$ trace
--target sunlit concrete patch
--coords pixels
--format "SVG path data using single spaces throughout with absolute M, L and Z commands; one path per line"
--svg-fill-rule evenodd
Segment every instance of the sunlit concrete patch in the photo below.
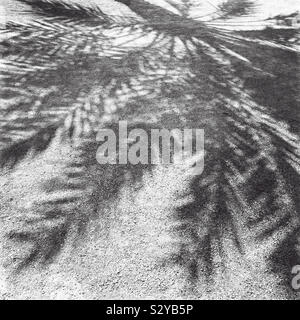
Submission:
M 3 267 L 2 266 L 1 264 L 0 266 L 0 299 L 5 299 L 5 297 L 7 293 L 8 289 L 7 286 L 7 282 L 6 273 Z

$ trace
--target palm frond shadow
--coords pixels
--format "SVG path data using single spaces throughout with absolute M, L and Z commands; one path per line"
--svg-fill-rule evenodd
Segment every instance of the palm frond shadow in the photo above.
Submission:
M 298 110 L 299 96 L 295 85 L 298 81 L 298 75 L 293 71 L 299 59 L 299 53 L 278 48 L 263 48 L 269 58 L 267 62 L 263 57 L 259 50 L 251 51 L 251 58 L 256 61 L 257 65 L 264 68 L 271 76 L 248 73 L 245 77 L 244 85 L 246 89 L 251 91 L 251 97 L 257 103 L 268 107 L 270 114 L 276 119 L 277 123 L 283 130 L 288 128 L 289 132 L 299 135 L 299 129 L 300 119 Z M 276 220 L 257 239 L 261 241 L 275 233 L 285 228 L 294 217 L 296 221 L 290 231 L 286 233 L 281 242 L 270 255 L 269 259 L 270 265 L 273 271 L 281 275 L 284 284 L 286 288 L 290 288 L 292 267 L 300 263 L 299 238 L 299 226 L 300 218 L 299 195 L 299 164 L 296 159 L 299 159 L 299 150 L 291 140 L 287 140 L 283 134 L 277 133 L 272 128 L 266 126 L 262 129 L 265 130 L 270 137 L 271 144 L 275 146 L 276 150 L 273 155 L 280 176 L 284 178 L 284 187 L 282 192 L 288 194 L 293 205 L 288 211 L 292 214 L 287 214 L 277 221 Z M 279 202 L 274 208 L 274 201 L 276 198 L 268 204 L 268 209 L 263 215 L 272 217 L 277 208 L 287 206 L 285 201 Z M 273 190 L 270 186 L 275 185 L 270 182 L 270 176 L 268 176 L 266 181 L 262 182 L 260 193 L 264 191 L 268 185 L 270 196 Z M 262 178 L 262 172 L 258 171 L 256 176 L 253 177 L 253 182 L 257 182 L 257 188 Z M 236 69 L 239 74 L 243 74 L 243 70 L 238 67 Z
M 286 233 L 281 242 L 274 250 L 271 254 L 269 259 L 270 265 L 273 271 L 282 276 L 282 281 L 286 288 L 289 290 L 293 275 L 291 273 L 292 268 L 300 262 L 299 238 L 300 224 L 300 205 L 299 196 L 300 188 L 299 165 L 295 163 L 296 154 L 285 141 L 277 137 L 274 133 L 270 133 L 273 139 L 273 143 L 278 146 L 277 152 L 275 153 L 274 157 L 277 164 L 277 169 L 281 176 L 285 177 L 285 193 L 289 194 L 291 202 L 293 206 L 290 210 L 291 212 L 277 221 L 275 220 L 273 224 L 258 237 L 259 242 L 260 241 L 277 232 L 284 229 L 293 219 L 295 221 L 292 228 Z M 279 206 L 288 206 L 283 201 Z M 271 209 L 269 214 L 272 214 Z
M 61 19 L 67 19 L 70 21 L 75 21 L 79 22 L 83 25 L 92 26 L 102 25 L 104 24 L 108 25 L 113 22 L 113 17 L 109 16 L 102 11 L 99 6 L 95 5 L 91 6 L 86 5 L 82 5 L 78 3 L 74 3 L 65 1 L 51 0 L 16 0 L 22 3 L 28 4 L 32 10 L 38 14 L 48 17 L 54 17 L 56 20 Z M 123 16 L 122 21 L 131 21 L 134 19 L 128 17 L 126 20 Z M 119 23 L 121 17 L 118 17 Z
M 0 155 L 0 168 L 7 168 L 11 169 L 13 168 L 28 155 L 29 151 L 32 156 L 36 155 L 46 150 L 55 135 L 57 130 L 59 126 L 57 125 L 52 125 L 48 127 L 39 131 L 39 134 L 32 137 L 27 140 L 16 143 L 11 146 L 1 150 Z
M 94 138 L 84 139 L 76 146 L 77 156 L 66 166 L 61 176 L 44 181 L 40 187 L 41 198 L 50 199 L 36 202 L 31 209 L 31 218 L 27 218 L 25 213 L 21 226 L 9 232 L 7 238 L 13 243 L 27 243 L 30 247 L 26 255 L 22 252 L 21 257 L 15 256 L 8 262 L 16 274 L 30 266 L 37 264 L 42 266 L 53 262 L 56 257 L 63 249 L 67 242 L 76 247 L 86 235 L 87 228 L 94 219 L 103 219 L 100 214 L 104 214 L 103 206 L 117 199 L 124 185 L 135 186 L 135 192 L 143 186 L 142 181 L 144 173 L 152 171 L 152 165 L 115 165 L 111 164 L 101 165 L 96 160 L 97 149 L 99 145 Z M 128 129 L 138 128 L 149 132 L 154 127 L 144 123 L 136 123 L 128 127 Z M 118 134 L 118 124 L 110 124 L 105 129 L 111 129 Z M 150 156 L 151 144 L 148 151 Z
M 187 193 L 193 200 L 189 203 L 177 209 L 175 220 L 181 223 L 174 230 L 182 239 L 181 249 L 168 262 L 179 264 L 187 270 L 187 277 L 192 287 L 197 286 L 199 278 L 206 278 L 209 283 L 214 283 L 216 270 L 223 269 L 224 273 L 229 272 L 227 263 L 234 257 L 244 259 L 249 252 L 259 252 L 262 247 L 270 241 L 274 242 L 272 251 L 265 253 L 269 264 L 274 272 L 281 274 L 284 286 L 288 289 L 291 275 L 291 268 L 299 262 L 299 200 L 299 178 L 297 172 L 287 161 L 286 155 L 275 152 L 276 167 L 270 167 L 269 156 L 261 156 L 261 146 L 242 144 L 232 150 L 229 144 L 238 142 L 234 136 L 228 135 L 223 149 L 215 151 L 213 146 L 206 145 L 205 169 L 203 174 L 194 178 Z M 226 244 L 229 241 L 237 251 L 228 251 Z M 245 137 L 245 132 L 240 132 L 239 138 L 241 142 Z M 241 154 L 246 155 L 248 160 L 241 162 Z M 281 149 L 284 143 L 280 141 Z
M 293 140 L 288 141 L 271 127 L 265 124 L 260 124 L 258 118 L 251 119 L 251 112 L 247 115 L 242 112 L 245 101 L 241 100 L 238 115 L 234 107 L 226 100 L 218 105 L 218 114 L 223 115 L 217 124 L 215 130 L 222 130 L 222 136 L 216 133 L 214 141 L 206 141 L 205 148 L 206 153 L 204 173 L 200 176 L 195 177 L 191 183 L 188 193 L 194 200 L 178 209 L 175 218 L 181 224 L 174 230 L 182 239 L 182 246 L 176 255 L 172 256 L 169 262 L 178 263 L 186 268 L 189 281 L 193 288 L 197 286 L 199 278 L 206 278 L 209 283 L 214 283 L 215 273 L 220 268 L 229 273 L 227 262 L 234 257 L 244 257 L 252 251 L 257 252 L 269 242 L 274 242 L 272 250 L 265 252 L 266 258 L 272 271 L 281 275 L 283 285 L 290 291 L 291 271 L 292 267 L 299 263 L 299 163 L 295 160 L 299 158 L 299 149 Z M 226 247 L 228 239 L 238 251 L 228 251 Z M 195 120 L 197 112 L 195 110 L 189 114 Z M 211 129 L 204 130 L 212 135 Z

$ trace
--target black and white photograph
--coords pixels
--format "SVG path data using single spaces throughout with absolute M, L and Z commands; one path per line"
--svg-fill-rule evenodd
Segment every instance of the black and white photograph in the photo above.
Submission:
M 179 315 L 188 318 L 200 300 L 300 300 L 300 42 L 300 0 L 0 0 L 0 300 L 85 300 L 108 301 L 104 314 L 108 319 L 131 318 L 146 319 L 146 315 Z M 133 301 L 153 301 L 145 309 Z

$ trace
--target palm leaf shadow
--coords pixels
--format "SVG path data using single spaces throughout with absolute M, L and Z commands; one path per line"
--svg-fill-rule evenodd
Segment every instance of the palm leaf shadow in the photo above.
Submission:
M 64 18 L 68 18 L 74 20 L 79 20 L 83 24 L 88 24 L 92 25 L 103 24 L 112 20 L 97 6 L 90 7 L 75 3 L 69 3 L 65 1 L 49 0 L 16 0 L 22 3 L 28 4 L 32 10 L 39 14 L 46 16 L 58 18 L 59 17 Z
M 41 198 L 50 199 L 39 201 L 33 204 L 30 214 L 34 218 L 28 218 L 24 215 L 21 228 L 18 224 L 17 230 L 11 230 L 6 237 L 13 243 L 27 243 L 30 247 L 27 253 L 10 257 L 12 262 L 8 262 L 16 273 L 20 272 L 33 265 L 47 265 L 53 262 L 66 244 L 72 237 L 72 246 L 76 246 L 86 235 L 87 228 L 93 220 L 103 218 L 103 205 L 116 200 L 125 185 L 135 186 L 135 191 L 143 187 L 143 174 L 152 171 L 152 165 L 115 165 L 111 164 L 101 165 L 96 160 L 97 149 L 100 144 L 90 137 L 81 141 L 76 147 L 77 156 L 69 163 L 67 162 L 63 173 L 58 177 L 47 180 L 40 186 Z M 134 123 L 128 127 L 128 131 L 137 128 L 142 129 L 149 133 L 153 126 L 143 123 Z M 106 129 L 112 129 L 118 136 L 118 123 L 105 126 Z M 152 147 L 150 143 L 148 153 L 150 158 L 150 151 Z M 69 192 L 66 197 L 65 191 Z
M 176 220 L 182 223 L 175 229 L 182 238 L 182 245 L 177 255 L 171 257 L 171 262 L 180 264 L 187 269 L 187 276 L 191 284 L 197 286 L 199 277 L 207 277 L 208 282 L 214 282 L 215 269 L 222 267 L 226 273 L 226 248 L 223 243 L 223 239 L 231 239 L 242 258 L 247 247 L 241 236 L 243 228 L 252 230 L 252 241 L 258 246 L 263 246 L 266 241 L 274 238 L 274 248 L 268 255 L 268 261 L 273 271 L 280 274 L 283 283 L 289 292 L 291 277 L 291 270 L 294 265 L 299 263 L 299 185 L 299 167 L 294 160 L 298 158 L 297 136 L 292 134 L 290 139 L 285 139 L 280 124 L 282 117 L 280 113 L 280 99 L 275 105 L 260 93 L 262 87 L 249 84 L 250 77 L 262 77 L 271 81 L 282 94 L 287 84 L 279 82 L 281 74 L 273 76 L 274 69 L 265 69 L 270 75 L 262 74 L 251 67 L 241 66 L 239 59 L 232 59 L 232 67 L 231 74 L 239 78 L 246 74 L 243 90 L 250 93 L 250 101 L 245 100 L 245 94 L 231 90 L 230 83 L 233 79 L 215 70 L 215 64 L 205 61 L 204 66 L 210 66 L 209 75 L 219 76 L 214 87 L 214 95 L 223 97 L 215 111 L 214 119 L 218 119 L 215 125 L 217 131 L 222 130 L 222 135 L 213 132 L 207 123 L 205 131 L 214 136 L 213 144 L 208 140 L 205 145 L 206 153 L 204 174 L 193 179 L 189 193 L 194 200 L 177 210 Z M 275 130 L 272 124 L 260 124 L 260 119 L 252 116 L 260 110 L 255 110 L 258 105 L 268 105 L 272 106 L 271 115 L 278 119 L 279 124 Z M 273 48 L 275 56 L 278 52 L 293 66 L 294 59 L 289 59 L 291 52 Z M 192 120 L 201 124 L 201 116 L 197 117 L 197 112 L 203 114 L 203 110 L 194 110 L 189 114 Z M 295 106 L 296 95 L 291 93 L 289 108 Z M 245 54 L 243 46 L 234 45 L 235 52 Z M 282 241 L 275 245 L 277 235 L 281 233 Z M 254 52 L 259 55 L 260 45 Z M 243 114 L 243 105 L 245 105 L 247 112 Z M 290 93 L 295 82 L 291 81 Z M 238 113 L 235 106 L 238 101 L 239 106 Z M 205 93 L 209 94 L 209 88 L 205 88 Z M 200 73 L 197 80 L 204 76 Z M 273 63 L 278 63 L 278 59 L 274 59 Z M 220 266 L 219 257 L 222 257 Z M 197 70 L 194 65 L 192 70 Z

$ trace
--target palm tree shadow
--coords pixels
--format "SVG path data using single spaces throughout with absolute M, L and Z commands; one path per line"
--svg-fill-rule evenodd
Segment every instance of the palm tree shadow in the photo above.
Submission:
M 182 239 L 182 245 L 178 253 L 170 258 L 170 263 L 178 263 L 186 268 L 189 281 L 194 288 L 198 283 L 199 278 L 204 276 L 210 284 L 214 282 L 214 274 L 217 268 L 226 269 L 226 256 L 223 243 L 224 238 L 231 238 L 241 256 L 245 253 L 246 246 L 241 239 L 240 225 L 245 221 L 243 227 L 251 231 L 253 242 L 258 246 L 263 246 L 266 241 L 273 241 L 273 249 L 268 254 L 268 262 L 274 272 L 279 274 L 285 288 L 290 292 L 291 271 L 293 266 L 299 263 L 299 176 L 295 160 L 298 156 L 296 147 L 267 125 L 262 125 L 251 119 L 251 115 L 240 116 L 225 99 L 218 107 L 217 116 L 223 114 L 223 122 L 217 122 L 216 126 L 225 136 L 219 140 L 222 146 L 218 149 L 209 143 L 205 145 L 206 150 L 205 169 L 203 174 L 194 178 L 191 183 L 189 192 L 194 200 L 177 210 L 176 219 L 181 222 L 176 231 Z M 289 129 L 292 134 L 298 132 L 297 95 L 295 91 L 296 76 L 293 71 L 297 54 L 278 49 L 273 51 L 270 63 L 266 68 L 264 56 L 259 50 L 252 53 L 258 59 L 253 59 L 266 73 L 262 73 L 246 67 L 233 59 L 232 74 L 244 80 L 242 89 L 249 93 L 255 104 L 267 107 L 270 114 L 279 122 L 284 120 L 290 125 Z M 226 87 L 220 90 L 223 96 L 229 97 L 233 103 L 237 98 Z M 243 47 L 233 46 L 238 53 L 244 54 Z M 278 61 L 284 62 L 282 68 L 276 68 Z M 224 78 L 220 77 L 218 84 L 224 83 Z M 206 131 L 213 135 L 213 131 L 209 127 Z M 248 103 L 238 99 L 241 105 Z M 213 69 L 208 74 L 216 74 Z M 195 117 L 195 109 L 191 114 Z M 205 62 L 205 66 L 212 65 Z M 279 237 L 283 241 L 276 241 Z M 217 137 L 213 142 L 218 142 Z
M 288 128 L 289 132 L 296 134 L 299 138 L 299 129 L 300 119 L 298 109 L 298 95 L 297 88 L 298 76 L 295 70 L 299 60 L 299 53 L 274 47 L 269 48 L 265 48 L 265 55 L 261 54 L 259 46 L 258 50 L 254 50 L 251 54 L 257 65 L 265 70 L 269 74 L 261 75 L 253 75 L 253 73 L 247 73 L 244 84 L 246 89 L 251 91 L 251 95 L 254 101 L 261 105 L 266 106 L 270 113 L 282 128 Z M 279 174 L 284 178 L 285 184 L 285 189 L 281 192 L 289 194 L 293 205 L 292 214 L 286 216 L 271 228 L 260 236 L 261 241 L 273 233 L 281 229 L 294 217 L 296 221 L 293 231 L 287 233 L 283 240 L 276 248 L 270 257 L 270 264 L 273 271 L 281 275 L 285 287 L 289 290 L 292 276 L 291 271 L 294 265 L 300 264 L 299 241 L 300 208 L 299 205 L 299 185 L 300 181 L 299 174 L 299 168 L 294 161 L 300 156 L 297 152 L 284 138 L 275 133 L 267 127 L 266 130 L 270 136 L 273 145 L 276 146 L 276 151 L 274 156 Z M 271 205 L 267 214 L 271 215 L 274 211 Z M 237 72 L 242 74 L 246 71 L 237 67 Z M 279 206 L 285 207 L 286 203 L 279 203 Z M 264 59 L 266 53 L 268 56 L 268 60 Z
M 17 253 L 9 263 L 14 271 L 13 273 L 19 273 L 31 266 L 46 266 L 54 262 L 66 245 L 71 242 L 71 246 L 75 247 L 84 241 L 90 223 L 96 220 L 104 218 L 105 209 L 109 203 L 113 203 L 119 199 L 122 189 L 126 186 L 130 186 L 133 192 L 137 192 L 143 185 L 143 177 L 146 172 L 152 172 L 151 153 L 153 146 L 149 142 L 148 149 L 148 164 L 99 164 L 96 159 L 97 150 L 102 143 L 97 142 L 94 135 L 84 139 L 75 147 L 77 156 L 65 164 L 65 168 L 61 175 L 45 181 L 40 187 L 42 198 L 47 199 L 34 204 L 29 213 L 34 218 L 27 218 L 25 212 L 22 223 L 8 233 L 7 238 L 12 248 L 26 245 L 30 248 L 25 252 Z M 128 132 L 137 128 L 145 131 L 150 137 L 150 131 L 154 128 L 160 128 L 160 124 L 139 123 L 128 125 Z M 117 122 L 104 127 L 114 131 L 117 138 L 119 127 Z M 117 140 L 117 151 L 119 142 Z
M 224 67 L 207 55 L 206 48 L 198 48 L 189 65 L 195 76 L 181 91 L 192 89 L 199 102 L 204 103 L 207 108 L 200 106 L 185 111 L 185 116 L 189 120 L 184 124 L 195 128 L 204 127 L 209 139 L 206 146 L 206 168 L 204 174 L 193 179 L 187 192 L 191 195 L 193 200 L 188 204 L 178 208 L 174 217 L 181 225 L 173 231 L 183 240 L 179 252 L 170 258 L 169 262 L 179 264 L 186 268 L 189 281 L 195 285 L 202 273 L 211 282 L 216 268 L 220 268 L 220 261 L 215 257 L 221 257 L 221 267 L 225 269 L 225 250 L 222 239 L 230 238 L 242 256 L 245 249 L 240 236 L 240 224 L 245 220 L 258 244 L 284 228 L 291 216 L 299 211 L 299 179 L 296 171 L 287 160 L 287 151 L 292 152 L 289 145 L 270 130 L 257 124 L 246 112 L 243 116 L 242 109 L 235 109 L 233 105 L 222 99 L 216 107 L 209 103 L 219 95 L 233 101 L 242 102 L 233 92 L 230 83 L 234 75 L 245 80 L 243 89 L 251 91 L 251 97 L 257 104 L 269 107 L 270 112 L 277 120 L 286 120 L 293 132 L 297 132 L 295 83 L 297 77 L 293 70 L 296 54 L 270 49 L 266 52 L 273 58 L 267 60 L 265 48 L 256 47 L 251 48 L 252 59 L 265 70 L 276 77 L 256 72 L 231 58 L 234 67 L 230 71 L 230 75 L 224 71 Z M 29 254 L 16 266 L 18 272 L 38 262 L 43 265 L 53 262 L 74 232 L 76 241 L 84 237 L 91 219 L 101 219 L 101 207 L 107 201 L 113 201 L 119 196 L 123 186 L 127 184 L 141 186 L 144 173 L 153 170 L 151 165 L 106 165 L 99 167 L 95 157 L 98 145 L 93 138 L 82 141 L 76 149 L 79 155 L 76 160 L 66 164 L 63 176 L 45 182 L 42 186 L 42 192 L 50 198 L 34 206 L 35 218 L 24 222 L 23 229 L 10 232 L 8 238 L 19 243 L 28 242 L 31 246 Z M 90 77 L 99 85 L 98 79 L 105 75 L 112 75 L 112 70 L 106 66 L 113 63 L 108 59 L 100 59 L 103 67 L 94 71 L 94 66 L 99 63 L 99 57 L 95 56 L 87 60 L 86 55 L 77 54 L 76 59 L 82 64 L 73 64 L 74 73 L 60 72 L 59 76 L 49 74 L 50 83 L 56 83 L 58 77 L 62 87 L 68 78 L 73 79 L 68 87 L 72 89 L 71 95 L 78 91 L 77 83 L 81 84 L 84 74 L 88 80 L 83 86 L 86 90 L 91 86 Z M 270 258 L 270 262 L 276 272 L 289 276 L 291 265 L 297 261 L 297 255 L 294 246 L 297 240 L 298 230 L 285 234 L 285 240 L 278 245 Z M 32 145 L 36 145 L 36 152 L 45 151 L 56 129 L 51 127 L 47 132 L 35 141 L 30 141 L 28 145 L 21 143 L 14 148 L 3 152 L 3 163 L 11 162 L 12 166 L 16 164 L 17 160 L 25 156 Z M 166 31 L 166 25 L 155 26 L 167 34 L 190 41 L 190 29 L 184 29 L 175 23 L 174 29 Z M 210 45 L 219 49 L 221 41 L 205 31 L 203 37 Z M 111 78 L 120 78 L 124 82 L 131 82 L 123 76 L 128 70 L 119 67 Z M 249 57 L 249 45 L 243 47 L 234 44 L 231 48 Z M 69 196 L 51 200 L 51 195 L 63 190 L 70 191 Z M 153 128 L 153 124 L 141 123 L 130 128 L 141 127 L 147 132 Z M 289 198 L 286 208 L 281 193 Z M 276 71 L 279 61 L 283 62 L 280 72 Z M 269 219 L 267 227 L 260 227 L 262 222 Z M 272 169 L 271 157 L 276 164 L 276 170 Z M 77 75 L 78 65 L 85 71 Z M 285 245 L 293 245 L 293 249 L 286 250 Z M 71 53 L 68 59 L 73 63 L 74 57 Z M 168 96 L 176 91 L 169 88 Z M 117 132 L 116 126 L 112 124 L 111 129 Z M 41 80 L 34 78 L 33 84 Z M 136 72 L 133 65 L 131 74 Z M 274 148 L 270 151 L 269 144 Z

